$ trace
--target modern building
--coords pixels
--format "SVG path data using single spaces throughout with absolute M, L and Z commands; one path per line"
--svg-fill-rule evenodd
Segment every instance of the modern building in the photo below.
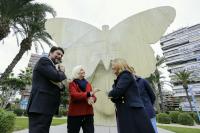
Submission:
M 181 84 L 177 84 L 177 79 L 175 73 L 185 70 L 191 72 L 192 72 L 190 79 L 193 82 L 189 84 L 189 85 L 194 93 L 198 104 L 199 102 L 200 104 L 200 24 L 196 24 L 196 25 L 188 27 L 182 28 L 167 35 L 162 37 L 160 40 L 160 42 L 163 52 L 164 56 L 166 59 L 166 63 L 168 67 L 168 70 L 170 73 L 171 80 L 174 84 L 173 93 L 174 91 L 174 97 L 178 97 L 181 98 L 181 102 L 183 102 L 187 101 L 185 97 L 186 97 L 186 93 Z
M 39 59 L 43 56 L 47 56 L 49 54 L 46 53 L 42 53 L 44 54 L 31 54 L 30 61 L 29 59 L 28 67 L 31 67 L 33 69 Z
M 180 99 L 178 97 L 174 97 L 173 93 L 170 91 L 166 92 L 163 93 L 163 98 L 165 109 L 168 111 L 175 110 L 179 110 Z

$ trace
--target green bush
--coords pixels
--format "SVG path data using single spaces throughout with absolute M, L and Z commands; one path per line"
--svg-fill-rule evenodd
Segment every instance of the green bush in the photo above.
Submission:
M 171 117 L 171 122 L 174 123 L 178 123 L 178 117 L 180 113 L 181 112 L 176 111 L 172 111 L 169 113 L 170 119 Z
M 200 121 L 198 117 L 197 113 L 195 113 L 194 118 L 193 118 L 197 124 L 200 124 Z
M 178 123 L 183 125 L 187 125 L 191 126 L 194 125 L 194 121 L 192 117 L 187 113 L 180 113 L 178 117 Z
M 196 112 L 194 113 L 195 112 L 191 112 L 189 113 L 192 118 L 194 119 L 197 124 L 200 124 L 200 122 L 198 116 Z
M 59 117 L 66 116 L 66 109 L 62 108 L 60 108 L 58 114 L 54 116 Z
M 67 114 L 66 115 L 67 110 L 65 109 L 61 109 L 60 112 L 62 115 L 62 116 L 66 116 Z
M 188 112 L 188 113 L 193 119 L 195 117 L 195 113 L 193 112 Z
M 14 109 L 14 113 L 18 116 L 22 116 L 24 112 L 25 111 L 19 108 L 15 108 L 17 109 Z
M 12 133 L 14 128 L 15 120 L 15 115 L 13 113 L 5 111 L 0 109 L 0 133 Z
M 167 124 L 171 124 L 170 123 L 171 120 L 169 115 L 165 113 L 161 113 L 157 115 L 157 119 L 159 123 Z

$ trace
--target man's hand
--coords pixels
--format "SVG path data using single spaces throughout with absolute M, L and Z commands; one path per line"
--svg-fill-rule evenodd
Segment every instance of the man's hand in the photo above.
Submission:
M 59 64 L 58 67 L 59 70 L 63 72 L 65 72 L 65 67 L 63 65 Z

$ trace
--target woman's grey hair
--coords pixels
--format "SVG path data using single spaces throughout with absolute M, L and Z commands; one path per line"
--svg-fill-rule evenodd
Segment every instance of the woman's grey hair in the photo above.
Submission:
M 83 69 L 84 69 L 82 65 L 77 65 L 79 66 L 74 67 L 72 71 L 72 79 L 79 79 L 79 74 L 82 68 Z

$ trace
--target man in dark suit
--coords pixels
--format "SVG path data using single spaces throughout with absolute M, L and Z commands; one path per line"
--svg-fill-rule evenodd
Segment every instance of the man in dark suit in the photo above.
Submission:
M 60 94 L 61 88 L 54 83 L 59 82 L 60 82 L 66 79 L 66 78 L 63 67 L 57 67 L 60 69 L 56 69 L 55 65 L 59 63 L 63 57 L 64 51 L 62 48 L 58 47 L 52 47 L 49 53 L 48 57 L 41 57 L 37 63 L 33 71 L 32 84 L 32 90 L 30 96 L 29 102 L 27 107 L 27 111 L 29 118 L 29 133 L 49 133 L 49 129 L 52 121 L 53 116 L 57 111 L 59 109 L 60 99 Z

